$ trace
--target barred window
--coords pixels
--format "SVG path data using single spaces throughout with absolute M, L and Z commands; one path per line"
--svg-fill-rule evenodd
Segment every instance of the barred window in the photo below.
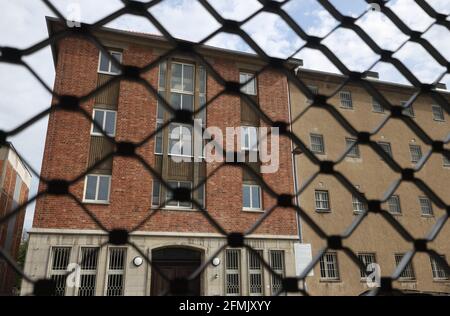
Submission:
M 105 203 L 109 202 L 110 191 L 111 175 L 102 175 L 88 174 L 85 179 L 85 183 L 84 202 L 95 203 Z
M 56 286 L 54 294 L 56 296 L 65 296 L 67 273 L 68 273 L 67 268 L 70 259 L 71 247 L 53 247 L 51 254 L 52 259 L 51 261 L 50 278 L 54 281 Z
M 378 142 L 378 144 L 382 149 L 385 152 L 391 157 L 393 157 L 391 146 L 392 145 L 388 142 Z
M 319 88 L 316 86 L 308 86 L 309 90 L 311 90 L 311 91 L 314 95 L 318 95 L 319 91 Z M 313 100 L 306 98 L 306 104 L 309 105 L 313 103 Z
M 226 268 L 225 275 L 226 275 L 225 286 L 226 295 L 231 296 L 236 296 L 240 295 L 241 291 L 240 284 L 240 249 L 226 249 L 225 254 L 225 270 Z
M 183 201 L 171 200 L 173 197 L 172 191 L 168 189 L 166 191 L 166 201 L 167 201 L 166 205 L 171 207 L 184 208 L 192 208 L 192 203 L 189 201 Z M 192 189 L 192 182 L 188 181 L 169 181 L 167 182 L 169 186 L 169 187 L 173 189 L 178 188 L 186 188 L 190 190 Z M 192 198 L 192 194 L 191 192 L 191 196 Z
M 256 250 L 255 249 L 256 253 L 249 251 L 248 256 L 249 290 L 249 295 L 263 295 L 263 271 L 261 261 L 257 254 L 262 257 L 264 252 L 261 250 Z
M 400 199 L 398 195 L 392 195 L 388 200 L 388 208 L 390 213 L 395 214 L 401 214 L 401 210 Z
M 315 190 L 315 203 L 316 211 L 320 211 L 325 212 L 330 211 L 329 195 L 328 191 L 324 190 Z
M 120 69 L 116 67 L 116 66 L 111 60 L 112 57 L 120 63 L 122 62 L 122 53 L 117 51 L 109 51 L 110 56 L 108 56 L 102 52 L 100 51 L 99 59 L 98 72 L 111 75 L 115 75 L 120 74 Z
M 347 138 L 345 139 L 346 143 L 346 147 L 347 149 L 353 145 L 353 146 L 347 154 L 347 157 L 351 157 L 356 158 L 360 157 L 359 145 L 357 143 L 355 139 L 349 138 Z
M 81 261 L 80 268 L 81 266 L 80 281 L 80 286 L 78 289 L 78 296 L 95 296 L 96 282 L 97 270 L 99 247 L 81 247 Z
M 422 215 L 431 216 L 433 215 L 433 212 L 431 200 L 427 197 L 421 196 L 423 197 L 419 197 L 419 202 L 421 210 Z
M 375 253 L 358 253 L 358 255 L 357 255 L 361 262 L 367 267 L 369 264 L 376 263 L 375 257 Z M 368 275 L 370 272 L 368 273 L 366 269 L 362 269 L 361 267 L 360 272 L 361 279 L 365 279 Z
M 366 205 L 363 200 L 359 199 L 358 197 L 353 195 L 352 197 L 352 201 L 353 211 L 356 213 L 360 213 L 365 211 L 366 209 Z
M 400 279 L 403 280 L 415 280 L 415 275 L 414 270 L 412 265 L 412 261 L 410 261 L 405 267 L 401 273 L 400 275 Z M 396 265 L 397 267 L 400 263 L 404 255 L 405 254 L 395 254 L 395 259 Z
M 321 279 L 324 280 L 338 280 L 340 279 L 339 272 L 337 256 L 337 253 L 333 252 L 327 252 L 321 257 L 320 262 L 320 269 Z
M 312 151 L 316 153 L 322 154 L 325 153 L 325 149 L 324 144 L 323 135 L 317 134 L 310 134 L 311 150 Z
M 115 111 L 99 109 L 93 109 L 93 120 L 100 126 L 98 127 L 92 123 L 91 135 L 99 136 L 103 136 L 102 129 L 105 133 L 105 134 L 111 137 L 114 137 L 116 132 L 116 118 L 117 112 Z
M 241 92 L 246 94 L 249 95 L 257 95 L 257 84 L 255 74 L 254 74 L 242 72 L 239 75 L 239 80 L 241 84 L 243 84 L 247 82 L 249 82 L 241 88 Z
M 246 209 L 253 209 L 260 210 L 261 208 L 261 189 L 259 185 L 257 185 L 243 184 L 242 188 L 243 200 L 243 208 Z
M 271 250 L 269 251 L 270 257 L 270 266 L 275 273 L 282 278 L 285 276 L 285 255 L 283 250 Z M 280 278 L 274 277 L 272 274 L 271 279 L 271 285 L 272 295 L 273 295 L 279 292 L 282 288 L 282 281 Z
M 434 280 L 447 280 L 450 278 L 449 277 L 446 271 L 434 258 L 430 256 L 431 265 L 432 269 L 432 275 Z M 445 260 L 445 256 L 441 256 L 442 259 Z
M 349 109 L 353 109 L 352 96 L 350 91 L 340 91 L 340 103 L 342 108 Z
M 106 296 L 123 296 L 123 291 L 125 262 L 126 250 L 125 248 L 109 248 L 108 264 L 107 275 L 107 279 Z
M 449 167 L 450 165 L 450 159 L 448 158 L 446 157 L 448 156 L 443 155 L 443 166 L 445 167 Z
M 407 116 L 412 117 L 416 116 L 415 115 L 413 106 L 411 103 L 411 105 L 403 109 L 402 113 Z M 407 103 L 407 101 L 402 101 L 401 104 L 401 106 L 405 106 Z
M 411 157 L 411 162 L 416 163 L 422 158 L 422 154 L 421 147 L 418 145 L 413 145 L 411 144 L 409 145 Z
M 384 109 L 382 105 L 374 98 L 372 98 L 372 108 L 373 112 L 382 113 L 384 112 Z
M 437 121 L 445 121 L 444 111 L 443 110 L 441 106 L 437 105 L 432 105 L 432 109 L 433 119 Z

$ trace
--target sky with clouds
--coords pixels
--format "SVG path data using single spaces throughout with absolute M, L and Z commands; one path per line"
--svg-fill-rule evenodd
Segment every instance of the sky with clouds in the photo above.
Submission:
M 364 0 L 328 0 L 343 14 L 356 17 L 366 12 L 357 22 L 381 48 L 398 51 L 395 56 L 399 59 L 423 82 L 434 82 L 445 70 L 421 46 L 407 41 L 407 37 L 381 12 L 365 11 L 369 8 Z M 373 66 L 378 57 L 353 31 L 340 28 L 335 29 L 338 23 L 316 0 L 292 0 L 283 5 L 283 10 L 310 35 L 326 37 L 322 43 L 329 47 L 350 70 L 364 71 Z M 49 106 L 52 97 L 24 67 L 0 63 L 0 129 L 10 130 Z M 301 48 L 304 42 L 280 17 L 271 13 L 261 12 L 245 23 L 242 28 L 268 55 L 284 58 L 292 56 L 303 59 L 305 68 L 334 72 L 339 72 L 319 51 Z M 41 0 L 0 0 L 0 46 L 26 48 L 46 38 L 47 32 L 45 16 L 55 16 Z M 173 36 L 192 41 L 200 41 L 221 26 L 196 0 L 164 0 L 149 10 Z M 450 32 L 443 27 L 432 25 L 433 21 L 413 0 L 392 0 L 387 4 L 410 29 L 422 32 L 427 31 L 423 35 L 446 59 L 450 61 Z M 120 0 L 49 0 L 64 15 L 68 17 L 79 11 L 82 22 L 93 23 L 123 6 Z M 46 117 L 10 139 L 20 153 L 29 163 L 38 172 L 41 166 L 47 123 Z M 261 4 L 256 0 L 207 0 L 224 18 L 242 21 L 261 8 Z M 53 87 L 54 69 L 50 48 L 47 47 L 24 59 L 38 73 L 48 86 Z M 125 14 L 106 25 L 125 30 L 159 34 L 157 30 L 147 19 Z M 251 48 L 238 36 L 220 33 L 208 41 L 208 45 L 241 51 L 252 52 Z M 371 70 L 379 71 L 381 80 L 403 83 L 408 83 L 392 65 L 378 62 Z M 444 14 L 450 14 L 450 0 L 426 0 L 434 9 Z M 30 205 L 27 209 L 25 228 L 30 229 L 35 205 Z M 30 194 L 32 197 L 37 191 L 38 179 L 34 177 Z M 450 74 L 440 80 L 450 86 Z

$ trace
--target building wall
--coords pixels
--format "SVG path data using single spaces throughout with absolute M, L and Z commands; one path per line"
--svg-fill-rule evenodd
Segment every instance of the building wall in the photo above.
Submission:
M 300 196 L 300 205 L 307 213 L 328 235 L 342 234 L 356 218 L 352 205 L 352 195 L 333 176 L 319 175 Z M 369 214 L 353 234 L 344 244 L 356 252 L 375 252 L 377 261 L 381 266 L 381 276 L 390 276 L 395 268 L 394 253 L 406 253 L 413 245 L 403 240 L 399 233 L 394 229 L 379 215 Z M 393 181 L 399 178 L 371 148 L 359 145 L 360 158 L 346 157 L 335 169 L 340 172 L 369 199 L 381 199 Z M 310 146 L 309 133 L 323 134 L 325 144 L 325 155 L 316 155 L 322 160 L 337 160 L 346 150 L 345 137 L 351 136 L 343 129 L 332 115 L 321 109 L 311 108 L 293 123 L 293 131 L 306 145 Z M 416 238 L 425 237 L 445 211 L 433 204 L 434 216 L 422 216 L 418 198 L 425 195 L 412 184 L 402 183 L 396 191 L 400 198 L 402 213 L 393 217 Z M 337 256 L 341 280 L 332 282 L 321 280 L 319 264 L 314 269 L 314 276 L 307 277 L 307 288 L 312 294 L 327 295 L 358 295 L 369 287 L 361 280 L 359 270 L 342 251 Z M 328 101 L 359 131 L 373 131 L 386 117 L 387 113 L 376 113 L 372 111 L 372 97 L 360 87 L 348 85 L 342 89 L 352 91 L 353 111 L 340 108 L 339 93 Z M 372 139 L 376 141 L 390 142 L 394 159 L 404 168 L 414 167 L 410 157 L 409 144 L 420 144 L 424 156 L 430 149 L 400 121 L 390 120 Z M 441 155 L 433 154 L 426 163 L 424 167 L 417 175 L 446 203 L 450 203 L 450 168 L 443 166 L 443 159 Z M 401 288 L 428 291 L 450 292 L 449 281 L 433 281 L 430 260 L 427 255 L 419 254 L 412 260 L 416 276 L 416 281 L 400 282 L 397 286 Z M 434 121 L 431 112 L 432 100 L 422 97 L 414 103 L 415 121 L 424 131 L 434 139 L 444 139 L 448 132 L 450 118 L 447 113 L 445 122 Z M 309 85 L 319 87 L 319 94 L 330 95 L 338 88 L 339 81 L 337 77 L 300 72 L 300 78 Z M 300 188 L 318 169 L 302 153 L 296 156 L 297 177 Z M 407 101 L 414 92 L 398 87 L 388 87 L 379 85 L 380 92 L 392 103 L 399 105 L 401 101 Z M 307 106 L 306 97 L 291 83 L 290 88 L 292 118 L 295 119 Z M 303 242 L 312 244 L 313 257 L 326 243 L 302 220 Z M 450 232 L 447 224 L 430 247 L 450 258 L 450 249 L 448 241 Z M 331 208 L 331 213 L 320 213 L 315 210 L 315 201 L 314 192 L 316 190 L 328 190 Z
M 97 247 L 106 242 L 107 236 L 99 231 L 54 230 L 50 233 L 37 230 L 30 235 L 29 248 L 25 273 L 32 278 L 50 277 L 51 247 L 57 247 L 66 246 L 71 247 L 70 262 L 79 262 L 81 246 Z M 135 232 L 130 240 L 151 259 L 151 251 L 162 247 L 173 246 L 188 247 L 202 251 L 204 259 L 212 257 L 219 248 L 226 244 L 226 240 L 217 234 L 154 234 L 146 232 Z M 151 285 L 151 266 L 145 262 L 139 267 L 134 266 L 132 262 L 136 256 L 142 256 L 134 249 L 127 246 L 124 285 L 124 295 L 131 295 L 135 296 L 150 295 Z M 255 236 L 248 239 L 248 244 L 258 250 L 263 250 L 263 258 L 269 263 L 269 250 L 283 250 L 285 254 L 285 275 L 294 275 L 293 237 L 283 236 Z M 202 295 L 225 295 L 225 265 L 224 250 L 217 256 L 220 260 L 220 264 L 215 267 L 210 264 L 205 268 L 201 281 Z M 107 254 L 109 245 L 100 249 L 97 273 L 96 295 L 105 295 L 106 284 Z M 240 278 L 242 295 L 249 295 L 248 282 L 247 253 L 246 249 L 241 249 L 241 271 Z M 264 295 L 271 295 L 271 275 L 265 269 L 263 273 Z M 25 295 L 32 293 L 32 285 L 24 281 L 20 294 Z M 76 287 L 66 287 L 66 295 L 77 295 Z

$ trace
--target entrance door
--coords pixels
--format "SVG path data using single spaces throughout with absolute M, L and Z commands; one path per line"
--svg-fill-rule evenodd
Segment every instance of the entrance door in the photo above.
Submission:
M 162 278 L 155 268 L 155 266 L 168 278 L 172 280 L 176 278 L 188 278 L 201 264 L 201 253 L 195 250 L 184 248 L 179 248 L 172 247 L 168 248 L 157 249 L 152 251 L 152 264 L 153 262 L 151 280 L 151 295 L 163 295 L 169 291 L 169 282 Z M 201 277 L 198 277 L 188 283 L 188 293 L 185 295 L 199 296 L 201 291 L 200 281 Z

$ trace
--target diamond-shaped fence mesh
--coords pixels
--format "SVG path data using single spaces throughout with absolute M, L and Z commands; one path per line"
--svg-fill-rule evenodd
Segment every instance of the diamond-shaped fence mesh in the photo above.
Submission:
M 92 24 L 83 24 L 79 27 L 67 27 L 38 43 L 24 49 L 0 47 L 0 62 L 24 66 L 58 102 L 10 131 L 0 130 L 0 142 L 3 146 L 8 140 L 53 111 L 66 111 L 81 114 L 102 132 L 105 137 L 114 145 L 114 151 L 73 179 L 59 179 L 45 178 L 33 169 L 32 171 L 47 187 L 0 219 L 0 225 L 4 225 L 12 217 L 25 210 L 26 206 L 46 195 L 66 196 L 76 202 L 97 225 L 109 235 L 109 239 L 101 247 L 108 245 L 128 245 L 135 249 L 165 280 L 170 282 L 170 288 L 166 294 L 186 294 L 187 288 L 186 283 L 200 275 L 212 261 L 214 257 L 227 247 L 243 247 L 260 258 L 262 264 L 281 284 L 278 294 L 286 292 L 299 292 L 308 296 L 308 291 L 297 286 L 318 263 L 323 254 L 329 250 L 341 251 L 362 269 L 366 267 L 353 250 L 343 245 L 343 241 L 349 238 L 370 213 L 378 214 L 411 246 L 391 276 L 382 279 L 381 286 L 369 292 L 374 295 L 383 293 L 394 294 L 402 291 L 393 287 L 393 281 L 397 280 L 417 253 L 428 253 L 450 275 L 450 267 L 440 254 L 428 248 L 428 244 L 435 240 L 446 223 L 450 212 L 450 206 L 416 175 L 424 166 L 432 153 L 441 154 L 450 160 L 450 150 L 444 148 L 450 141 L 450 134 L 444 139 L 433 139 L 404 111 L 421 96 L 429 96 L 450 115 L 450 103 L 436 88 L 436 84 L 450 72 L 450 62 L 426 39 L 422 36 L 425 32 L 414 31 L 405 24 L 388 5 L 389 1 L 375 0 L 366 2 L 375 6 L 408 38 L 407 42 L 416 43 L 425 49 L 445 70 L 434 84 L 424 84 L 394 55 L 402 46 L 393 52 L 382 48 L 356 23 L 367 11 L 356 17 L 344 16 L 329 0 L 317 0 L 338 23 L 327 35 L 320 37 L 309 35 L 283 8 L 291 0 L 281 1 L 259 0 L 261 8 L 240 22 L 225 19 L 207 0 L 197 0 L 222 26 L 199 42 L 186 42 L 173 37 L 149 10 L 163 0 L 143 2 L 122 0 L 123 8 Z M 171 123 L 193 123 L 193 116 L 210 105 L 213 100 L 223 94 L 234 94 L 246 101 L 266 125 L 280 127 L 280 135 L 289 139 L 318 170 L 312 178 L 322 174 L 334 177 L 340 185 L 367 205 L 341 235 L 329 235 L 310 217 L 305 209 L 293 202 L 295 196 L 278 193 L 245 163 L 225 162 L 217 169 L 230 164 L 244 169 L 253 175 L 267 194 L 277 199 L 277 205 L 265 211 L 269 214 L 278 207 L 287 208 L 296 213 L 326 243 L 300 275 L 284 277 L 280 275 L 247 243 L 246 237 L 257 229 L 268 216 L 262 216 L 248 231 L 227 233 L 199 202 L 190 198 L 189 191 L 179 188 L 173 189 L 161 175 L 136 151 Z M 206 259 L 188 279 L 169 279 L 137 245 L 130 241 L 129 236 L 154 216 L 160 210 L 151 210 L 143 222 L 128 231 L 120 229 L 109 230 L 71 190 L 72 186 L 103 162 L 117 155 L 139 161 L 151 175 L 172 193 L 172 200 L 181 201 L 190 200 L 210 223 L 228 241 L 214 255 Z M 199 51 L 200 47 L 221 32 L 238 35 L 253 50 L 264 65 L 255 75 L 259 75 L 269 69 L 281 73 L 311 101 L 306 110 L 297 117 L 293 117 L 290 123 L 294 123 L 311 108 L 320 108 L 326 110 L 346 132 L 356 139 L 354 146 L 358 144 L 369 146 L 398 177 L 386 190 L 382 200 L 368 200 L 346 176 L 335 168 L 353 148 L 347 148 L 337 161 L 322 161 L 289 127 L 288 122 L 273 121 L 255 101 L 239 90 L 247 83 L 241 84 L 225 80 Z M 147 18 L 166 39 L 172 48 L 155 60 L 143 67 L 126 66 L 111 58 L 112 63 L 122 71 L 118 76 L 85 95 L 80 97 L 56 94 L 26 62 L 24 58 L 68 36 L 80 36 L 94 43 L 99 50 L 107 55 L 108 49 L 94 36 L 94 31 L 126 13 Z M 319 51 L 344 75 L 340 89 L 350 83 L 358 85 L 377 101 L 388 113 L 383 121 L 371 132 L 359 131 L 333 106 L 328 102 L 332 95 L 315 94 L 294 72 L 288 64 L 290 58 L 282 59 L 269 56 L 241 26 L 263 11 L 276 14 L 305 42 L 291 57 L 307 48 Z M 139 142 L 118 142 L 106 133 L 102 128 L 80 104 L 86 101 L 118 81 L 131 81 L 144 86 L 173 117 Z M 222 91 L 193 113 L 185 110 L 175 110 L 142 75 L 177 53 L 188 54 L 204 66 L 208 74 L 222 86 Z M 338 28 L 352 30 L 378 57 L 377 62 L 389 63 L 411 83 L 415 92 L 406 104 L 400 106 L 391 104 L 366 76 L 367 72 L 352 71 L 322 42 Z M 413 184 L 436 205 L 446 212 L 436 222 L 426 236 L 419 238 L 412 236 L 393 215 L 382 207 L 400 184 L 407 182 Z M 431 148 L 418 162 L 414 168 L 402 168 L 372 137 L 391 120 L 401 120 L 424 143 Z M 34 294 L 39 295 L 55 294 L 55 282 L 48 279 L 31 279 L 6 252 L 0 248 L 0 254 L 15 271 L 34 286 Z M 447 14 L 440 13 L 424 0 L 413 0 L 434 21 L 429 28 L 437 24 L 449 31 L 450 25 Z M 67 20 L 49 0 L 42 1 L 62 22 Z M 307 189 L 311 182 L 307 181 L 296 193 L 298 197 Z M 209 180 L 210 175 L 191 190 L 196 191 Z

